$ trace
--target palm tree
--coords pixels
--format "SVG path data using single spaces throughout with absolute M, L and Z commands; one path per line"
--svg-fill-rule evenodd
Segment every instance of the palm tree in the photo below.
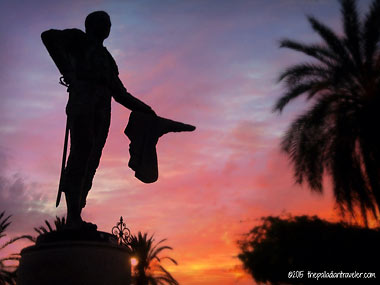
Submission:
M 168 246 L 160 246 L 166 239 L 160 241 L 154 245 L 154 240 L 153 235 L 149 237 L 147 233 L 142 234 L 140 231 L 136 237 L 136 235 L 132 235 L 129 245 L 131 252 L 131 256 L 137 259 L 137 264 L 135 270 L 135 276 L 133 276 L 133 280 L 135 285 L 156 285 L 160 284 L 177 285 L 179 284 L 169 272 L 160 264 L 161 260 L 167 259 L 177 265 L 177 262 L 172 258 L 167 256 L 163 257 L 159 257 L 159 255 L 162 251 L 167 249 L 172 250 L 172 248 Z
M 342 214 L 348 212 L 354 216 L 358 208 L 366 224 L 368 212 L 377 218 L 380 205 L 380 137 L 377 133 L 380 117 L 380 0 L 374 0 L 365 18 L 360 21 L 355 0 L 340 0 L 344 32 L 342 36 L 337 35 L 334 31 L 310 15 L 308 20 L 312 28 L 322 39 L 322 44 L 306 44 L 287 39 L 281 41 L 280 46 L 304 53 L 314 59 L 287 68 L 279 77 L 279 81 L 285 82 L 288 91 L 276 102 L 274 110 L 280 112 L 292 100 L 302 95 L 313 102 L 312 107 L 293 122 L 282 140 L 282 148 L 288 153 L 293 164 L 296 182 L 301 183 L 306 182 L 313 191 L 323 192 L 322 181 L 324 174 L 328 174 L 332 179 L 335 200 Z
M 12 261 L 19 261 L 21 255 L 17 254 L 12 254 L 0 260 L 0 284 L 12 284 L 10 285 L 16 284 L 17 272 L 17 265 L 7 265 L 7 262 Z M 8 227 L 11 223 L 9 220 L 11 216 L 5 217 L 5 213 L 4 211 L 0 213 L 0 239 L 6 236 L 5 232 Z M 16 237 L 9 240 L 0 246 L 0 250 L 2 250 L 11 244 L 19 240 L 23 239 L 27 239 L 33 241 L 33 237 L 26 235 Z
M 53 228 L 49 222 L 50 221 L 45 220 L 45 225 L 46 223 L 47 229 L 45 226 L 41 226 L 37 228 L 34 228 L 35 231 L 40 234 L 40 235 L 49 233 L 50 232 L 54 232 L 63 230 L 66 224 L 65 218 L 64 217 L 60 218 L 61 217 L 56 216 L 56 218 L 54 221 L 55 229 Z

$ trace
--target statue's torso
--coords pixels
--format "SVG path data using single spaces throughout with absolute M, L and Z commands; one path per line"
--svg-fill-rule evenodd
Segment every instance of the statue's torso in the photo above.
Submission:
M 74 30 L 66 49 L 67 55 L 69 59 L 69 68 L 73 75 L 73 79 L 70 85 L 69 92 L 70 94 L 67 109 L 68 114 L 84 113 L 102 110 L 110 112 L 111 97 L 112 95 L 111 87 L 118 73 L 117 65 L 111 55 L 105 47 L 99 45 L 97 46 L 91 43 L 86 34 L 79 30 Z

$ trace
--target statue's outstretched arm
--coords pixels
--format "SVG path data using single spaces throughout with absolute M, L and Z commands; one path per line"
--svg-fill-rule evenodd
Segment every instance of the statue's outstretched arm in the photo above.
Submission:
M 121 81 L 118 76 L 115 76 L 115 81 L 113 85 L 113 96 L 116 102 L 120 103 L 120 104 L 129 109 L 132 111 L 136 111 L 155 115 L 155 113 L 151 107 L 135 97 L 129 93 L 123 85 Z

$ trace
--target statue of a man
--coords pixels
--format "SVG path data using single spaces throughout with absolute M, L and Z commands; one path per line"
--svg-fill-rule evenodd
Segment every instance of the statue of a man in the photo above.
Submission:
M 156 118 L 161 120 L 160 133 L 156 134 L 157 138 L 163 134 L 172 131 L 192 131 L 194 127 L 184 124 L 157 117 L 151 107 L 131 95 L 123 85 L 118 76 L 118 68 L 112 56 L 103 45 L 103 41 L 110 35 L 111 23 L 109 15 L 103 11 L 97 11 L 88 15 L 85 21 L 85 32 L 78 29 L 54 30 L 49 30 L 42 33 L 42 40 L 64 78 L 64 82 L 68 85 L 69 98 L 66 110 L 68 126 L 70 133 L 70 153 L 63 174 L 61 187 L 66 196 L 67 212 L 67 225 L 68 229 L 97 228 L 93 224 L 84 222 L 81 217 L 81 211 L 85 207 L 87 194 L 91 188 L 93 180 L 109 130 L 111 109 L 111 96 L 117 102 L 136 113 L 152 119 Z

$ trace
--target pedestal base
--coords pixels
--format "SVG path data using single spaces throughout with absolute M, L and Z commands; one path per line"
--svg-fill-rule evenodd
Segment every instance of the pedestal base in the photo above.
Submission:
M 126 248 L 109 243 L 85 241 L 64 241 L 60 242 L 42 244 L 25 248 L 21 252 L 21 258 L 19 267 L 17 285 L 85 285 L 89 284 L 94 285 L 129 285 L 131 282 L 131 270 L 130 257 Z

